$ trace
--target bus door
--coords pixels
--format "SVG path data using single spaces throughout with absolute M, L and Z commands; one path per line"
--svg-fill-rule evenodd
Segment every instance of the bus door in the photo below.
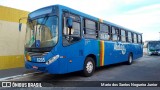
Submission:
M 79 16 L 71 14 L 65 13 L 64 12 L 63 19 L 64 24 L 63 29 L 63 44 L 64 48 L 63 52 L 64 51 L 63 53 L 66 55 L 68 62 L 68 72 L 76 71 L 82 69 L 83 61 L 82 56 L 83 58 L 83 42 L 81 38 L 81 21 Z

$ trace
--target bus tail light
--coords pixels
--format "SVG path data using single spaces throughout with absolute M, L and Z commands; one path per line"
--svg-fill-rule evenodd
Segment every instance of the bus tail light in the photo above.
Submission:
M 55 55 L 55 56 L 48 60 L 46 63 L 48 65 L 52 63 L 58 59 L 59 57 L 59 55 Z

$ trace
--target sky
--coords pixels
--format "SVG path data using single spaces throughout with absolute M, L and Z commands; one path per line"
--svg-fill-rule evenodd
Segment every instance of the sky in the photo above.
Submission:
M 91 15 L 102 19 L 119 25 L 130 29 L 138 32 L 143 33 L 143 41 L 150 40 L 160 40 L 160 0 L 0 0 L 0 5 L 14 8 L 23 10 L 28 11 L 30 12 L 40 8 L 56 4 L 59 4 L 64 5 L 77 10 Z

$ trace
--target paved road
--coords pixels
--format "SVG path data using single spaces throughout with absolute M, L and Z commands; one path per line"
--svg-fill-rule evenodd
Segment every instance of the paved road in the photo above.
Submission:
M 125 65 L 124 63 L 113 65 L 107 66 L 100 68 L 98 68 L 92 77 L 85 77 L 81 76 L 80 72 L 71 73 L 62 75 L 55 75 L 42 73 L 40 74 L 35 74 L 18 79 L 15 80 L 18 81 L 52 81 L 51 83 L 47 83 L 47 84 L 52 85 L 56 82 L 53 81 L 160 81 L 160 56 L 145 56 L 141 58 L 135 61 L 134 61 L 132 65 Z M 77 89 L 77 90 L 82 89 L 82 87 L 81 88 L 73 87 L 57 87 L 56 89 L 64 90 Z M 158 89 L 156 90 L 160 89 L 160 88 L 140 88 L 133 88 L 129 87 L 126 89 L 137 89 L 148 90 L 153 89 L 151 90 Z M 117 89 L 123 90 L 126 88 L 112 87 L 110 88 L 106 88 L 110 90 Z M 89 89 L 93 89 L 94 90 L 99 89 L 99 88 L 98 88 L 93 87 Z M 58 83 L 55 84 L 64 84 L 64 83 L 60 82 Z M 84 87 L 83 88 L 83 89 L 87 89 L 89 88 Z M 45 88 L 49 90 L 52 88 Z M 35 89 L 40 90 L 43 88 L 40 89 L 38 88 Z M 101 88 L 102 89 L 107 89 L 105 88 Z

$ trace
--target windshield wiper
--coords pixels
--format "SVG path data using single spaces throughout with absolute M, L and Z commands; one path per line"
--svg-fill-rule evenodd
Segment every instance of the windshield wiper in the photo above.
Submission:
M 48 19 L 48 17 L 50 16 L 46 15 L 40 25 L 39 30 L 41 29 L 42 25 L 44 25 Z M 44 23 L 43 24 L 43 22 L 44 22 Z

